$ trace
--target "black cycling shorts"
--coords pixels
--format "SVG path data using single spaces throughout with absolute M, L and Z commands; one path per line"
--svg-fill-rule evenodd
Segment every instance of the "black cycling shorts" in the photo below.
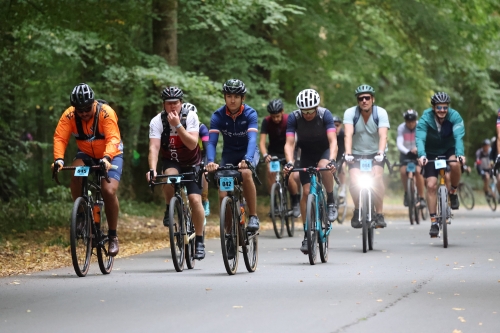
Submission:
M 434 177 L 438 178 L 439 172 L 436 168 L 435 170 L 435 164 L 431 162 L 432 163 L 427 163 L 424 167 L 424 177 L 427 178 Z M 447 150 L 444 154 L 436 155 L 427 155 L 427 159 L 430 161 L 434 160 L 439 156 L 446 156 L 446 160 L 450 158 L 450 156 L 455 155 L 455 147 L 452 147 Z M 447 164 L 447 167 L 446 172 L 450 172 Z
M 305 151 L 302 151 L 301 158 L 298 167 L 301 168 L 306 168 L 312 166 L 317 166 L 317 165 L 321 159 L 324 159 L 329 160 L 330 154 L 329 148 L 321 154 L 308 155 Z M 309 184 L 310 182 L 310 175 L 306 172 L 300 171 L 299 173 L 300 181 L 302 185 Z
M 162 159 L 162 169 L 163 173 L 168 169 L 173 168 L 177 170 L 179 174 L 181 173 L 188 172 L 192 172 L 194 168 L 190 167 L 181 167 L 180 163 L 178 162 L 167 159 Z M 188 196 L 190 194 L 197 194 L 201 195 L 202 192 L 202 188 L 198 186 L 195 182 L 186 182 L 184 184 L 186 188 Z M 194 175 L 189 175 L 184 178 L 184 179 L 188 180 L 192 180 L 194 179 Z

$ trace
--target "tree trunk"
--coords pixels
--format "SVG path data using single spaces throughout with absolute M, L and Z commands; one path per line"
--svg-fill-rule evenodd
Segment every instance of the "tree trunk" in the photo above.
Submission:
M 153 12 L 159 17 L 153 20 L 153 50 L 154 54 L 161 56 L 166 59 L 167 63 L 171 66 L 178 66 L 177 45 L 177 10 L 178 4 L 177 0 L 153 0 Z

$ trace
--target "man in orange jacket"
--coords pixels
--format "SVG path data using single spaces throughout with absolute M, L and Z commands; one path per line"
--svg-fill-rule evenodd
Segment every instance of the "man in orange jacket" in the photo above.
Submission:
M 74 136 L 77 143 L 78 150 L 71 166 L 84 166 L 83 159 L 93 159 L 95 163 L 104 162 L 110 180 L 110 184 L 103 180 L 101 184 L 101 188 L 109 230 L 108 234 L 109 240 L 109 246 L 108 251 L 109 255 L 114 256 L 119 252 L 117 229 L 119 202 L 116 194 L 122 172 L 123 162 L 123 146 L 118 125 L 118 119 L 116 113 L 109 105 L 96 101 L 92 90 L 86 83 L 81 83 L 74 88 L 70 96 L 71 106 L 62 115 L 56 128 L 54 136 L 54 165 L 58 164 L 58 169 L 64 166 L 64 156 L 70 137 Z M 70 185 L 73 201 L 81 195 L 81 178 L 73 176 Z

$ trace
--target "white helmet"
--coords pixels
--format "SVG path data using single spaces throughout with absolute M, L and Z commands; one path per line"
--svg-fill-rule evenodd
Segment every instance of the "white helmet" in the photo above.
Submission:
M 186 109 L 190 111 L 195 111 L 193 112 L 197 113 L 197 109 L 196 106 L 190 103 L 183 103 L 182 106 L 182 108 Z
M 310 109 L 316 107 L 320 104 L 320 97 L 317 91 L 313 89 L 305 89 L 299 93 L 296 99 L 296 104 L 299 109 Z

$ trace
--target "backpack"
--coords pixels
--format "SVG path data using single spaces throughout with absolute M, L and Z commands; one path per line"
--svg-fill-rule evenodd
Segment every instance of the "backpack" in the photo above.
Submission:
M 378 107 L 375 105 L 373 105 L 372 111 L 372 115 L 371 115 L 376 125 L 378 126 L 379 122 L 378 113 Z M 356 107 L 354 119 L 353 117 L 353 126 L 354 130 L 353 135 L 355 134 L 355 127 L 360 117 L 361 117 L 359 107 Z
M 78 137 L 76 137 L 76 140 L 92 141 L 95 140 L 104 139 L 104 135 L 103 135 L 98 132 L 98 128 L 99 116 L 103 105 L 109 105 L 107 101 L 101 99 L 97 99 L 96 114 L 95 112 L 92 128 L 92 135 L 85 134 L 83 130 L 82 120 L 79 116 L 75 116 L 75 119 L 78 133 Z
M 161 137 L 161 146 L 166 152 L 169 148 L 170 140 L 170 125 L 168 122 L 167 118 L 167 114 L 165 110 L 164 109 L 161 113 L 161 119 L 163 127 L 163 129 Z M 187 117 L 190 111 L 190 110 L 183 108 L 182 108 L 179 116 L 180 118 L 181 125 L 186 129 L 186 123 Z

